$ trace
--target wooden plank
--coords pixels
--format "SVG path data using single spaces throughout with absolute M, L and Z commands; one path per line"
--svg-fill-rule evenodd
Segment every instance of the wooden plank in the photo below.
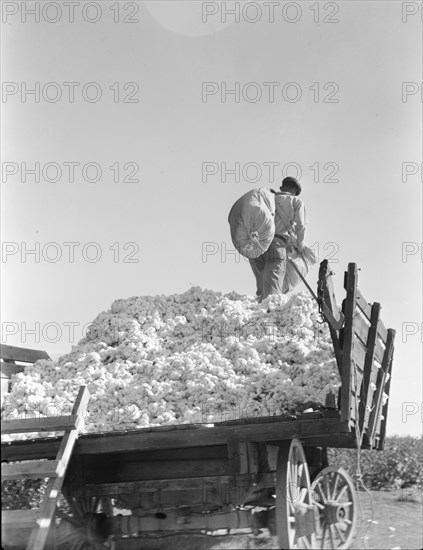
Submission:
M 35 526 L 38 518 L 39 509 L 33 509 L 31 510 L 2 510 L 2 526 L 9 528 L 15 528 L 22 529 Z
M 241 460 L 239 442 L 235 434 L 233 437 L 229 437 L 227 441 L 228 470 L 224 473 L 236 474 L 241 473 Z M 213 475 L 213 473 L 204 473 L 204 475 Z
M 223 445 L 216 445 L 192 447 L 172 448 L 162 448 L 154 450 L 137 450 L 127 451 L 122 449 L 117 453 L 126 460 L 150 461 L 157 460 L 162 460 L 170 462 L 173 460 L 194 460 L 201 457 L 208 458 L 220 458 L 227 457 L 227 448 L 225 444 Z M 2 445 L 2 455 L 3 459 L 12 460 L 27 460 L 43 458 L 55 458 L 58 452 L 61 438 L 46 438 L 6 443 Z M 78 446 L 82 438 L 85 438 L 91 434 L 79 435 L 72 457 L 83 456 L 79 451 Z
M 277 465 L 277 459 L 279 451 L 279 446 L 277 445 L 266 445 L 267 454 L 269 467 L 271 471 L 276 471 Z
M 354 333 L 361 342 L 363 346 L 367 346 L 368 335 L 369 331 L 369 324 L 365 318 L 361 315 L 357 313 L 357 308 L 355 309 L 356 313 L 353 319 L 353 327 Z
M 24 417 L 17 420 L 4 420 L 2 423 L 2 433 L 6 434 L 17 433 L 49 432 L 63 431 L 77 427 L 80 423 L 80 420 L 77 415 L 66 415 L 64 416 L 50 417 L 28 418 Z
M 322 291 L 322 297 L 324 302 L 331 312 L 335 320 L 338 321 L 342 320 L 342 313 L 337 304 L 333 285 L 332 276 L 334 273 L 330 270 L 327 258 L 320 263 L 319 276 L 319 292 Z
M 138 516 L 151 515 L 151 508 L 159 508 L 164 511 L 167 508 L 171 509 L 183 506 L 197 506 L 201 505 L 202 509 L 206 508 L 208 504 L 220 505 L 226 503 L 219 499 L 219 495 L 215 490 L 204 491 L 201 486 L 193 490 L 163 491 L 157 491 L 153 493 L 137 493 L 120 497 L 121 501 L 132 510 L 133 514 Z
M 43 499 L 39 515 L 39 527 L 33 530 L 27 545 L 27 550 L 43 550 L 45 546 L 51 525 L 53 520 L 57 502 L 61 492 L 67 468 L 74 446 L 75 442 L 78 437 L 78 428 L 83 425 L 84 417 L 84 409 L 86 408 L 89 398 L 89 394 L 88 390 L 85 386 L 81 386 L 77 396 L 70 416 L 77 416 L 77 421 L 75 424 L 75 428 L 66 432 L 61 442 L 57 456 L 57 460 L 59 464 L 57 472 L 53 482 L 48 484 L 46 490 L 46 494 Z
M 258 444 L 254 443 L 247 442 L 246 444 L 247 448 L 248 460 L 248 473 L 258 473 L 259 471 L 259 459 Z
M 240 442 L 239 445 L 239 473 L 242 474 L 248 473 L 249 471 L 248 457 L 247 442 Z
M 61 437 L 52 437 L 50 438 L 42 438 L 27 440 L 7 442 L 1 442 L 1 456 L 2 460 L 16 461 L 25 460 L 39 459 L 41 458 L 52 459 L 56 457 L 60 445 Z
M 130 495 L 144 493 L 150 493 L 158 491 L 182 491 L 204 489 L 219 487 L 223 485 L 238 486 L 244 487 L 249 485 L 256 479 L 250 474 L 238 474 L 232 475 L 207 476 L 199 477 L 195 476 L 187 478 L 166 478 L 151 480 L 139 480 L 127 482 L 110 483 L 96 484 L 88 483 L 84 485 L 76 484 L 66 484 L 63 491 L 66 495 L 76 497 L 98 497 L 109 496 L 113 498 L 122 495 Z M 261 483 L 267 483 L 270 488 L 275 475 L 271 473 L 265 473 L 260 476 Z
M 84 476 L 94 483 L 104 483 L 128 481 L 159 479 L 170 475 L 168 463 L 159 461 L 138 463 L 134 462 L 119 462 L 117 467 L 111 472 L 107 466 L 101 470 L 96 460 L 89 462 L 84 462 Z M 171 477 L 176 478 L 187 478 L 194 474 L 198 477 L 222 475 L 227 475 L 231 473 L 240 473 L 239 470 L 239 463 L 235 462 L 234 471 L 229 471 L 229 461 L 226 459 L 220 459 L 189 461 L 173 461 L 171 468 Z M 238 466 L 238 471 L 235 470 Z
M 184 430 L 178 430 L 150 431 L 146 428 L 132 431 L 100 434 L 87 434 L 81 435 L 75 445 L 74 456 L 166 449 L 174 449 L 186 447 L 197 447 L 217 445 L 226 445 L 227 441 L 238 428 L 234 426 L 217 426 L 211 427 L 202 426 Z M 311 420 L 299 420 L 275 422 L 267 424 L 255 424 L 242 426 L 239 437 L 244 441 L 278 441 L 300 435 L 306 437 L 314 435 L 345 432 L 346 428 L 339 418 L 322 418 Z M 54 456 L 54 450 L 58 448 L 57 440 L 44 439 L 23 441 L 2 444 L 3 457 L 9 460 L 21 460 L 31 458 L 46 458 Z
M 358 288 L 357 287 L 356 294 L 356 301 L 357 305 L 368 320 L 370 320 L 371 316 L 371 306 L 363 296 Z
M 386 432 L 386 428 L 388 415 L 389 403 L 389 399 L 382 408 L 382 416 L 384 417 L 381 423 L 379 434 L 379 438 L 377 446 L 377 450 L 383 450 Z M 392 342 L 392 350 L 391 357 L 387 371 L 388 380 L 385 385 L 385 393 L 390 397 L 390 387 L 392 378 L 392 374 L 393 356 L 394 346 Z M 395 332 L 393 330 L 393 343 L 394 341 Z
M 341 398 L 340 408 L 341 410 L 341 422 L 347 422 L 350 420 L 351 402 L 351 370 L 353 338 L 353 320 L 356 301 L 357 283 L 357 267 L 355 263 L 349 263 L 345 281 L 345 289 L 347 293 L 344 305 L 344 311 L 345 323 L 343 335 L 342 360 Z
M 395 335 L 395 331 L 392 329 L 388 329 L 388 333 L 384 358 L 382 364 L 382 368 L 378 370 L 378 375 L 376 384 L 377 388 L 374 395 L 372 406 L 372 410 L 370 414 L 368 429 L 367 434 L 371 445 L 373 445 L 373 441 L 376 431 L 377 422 L 382 409 L 382 398 L 385 388 L 385 384 L 390 364 L 391 364 L 393 355 L 393 344 Z
M 382 363 L 385 349 L 385 344 L 381 342 L 382 341 L 378 338 L 377 337 L 375 344 L 374 356 L 377 359 L 379 363 Z
M 342 313 L 337 304 L 332 279 L 332 272 L 329 268 L 328 260 L 324 260 L 320 263 L 318 287 L 318 296 L 323 302 L 332 314 L 338 325 L 343 318 Z M 327 318 L 327 320 L 332 341 L 339 374 L 341 377 L 342 365 L 342 356 L 339 330 L 332 325 Z
M 382 319 L 379 319 L 378 326 L 378 335 L 381 337 L 382 341 L 387 342 L 388 332 L 383 323 L 381 320 Z
M 352 358 L 356 366 L 360 369 L 361 373 L 365 372 L 364 371 L 364 369 L 366 354 L 366 347 L 362 344 L 360 340 L 356 339 L 353 343 L 352 350 Z
M 18 361 L 28 363 L 33 363 L 41 359 L 45 359 L 50 360 L 50 357 L 45 351 L 41 350 L 32 349 L 0 344 L 0 357 L 5 360 Z
M 84 415 L 89 401 L 90 395 L 86 386 L 82 386 L 79 391 L 72 410 L 72 415 L 77 417 L 78 420 L 75 424 L 75 429 L 66 432 L 63 438 L 56 458 L 58 462 L 58 467 L 56 475 L 63 480 L 70 459 L 74 448 L 74 445 L 79 435 L 79 431 L 83 426 L 85 420 Z
M 209 445 L 211 446 L 187 447 L 176 449 L 165 449 L 141 451 L 123 452 L 118 453 L 118 460 L 137 462 L 141 464 L 145 461 L 148 462 L 159 461 L 168 463 L 170 468 L 172 462 L 176 460 L 180 461 L 187 460 L 214 459 L 227 458 L 227 445 Z
M 367 425 L 370 413 L 369 409 L 371 405 L 371 399 L 373 395 L 373 390 L 369 392 L 369 387 L 372 380 L 372 372 L 375 372 L 374 358 L 375 356 L 375 347 L 377 340 L 377 328 L 379 320 L 380 312 L 381 307 L 379 303 L 373 303 L 370 320 L 370 328 L 368 332 L 367 350 L 365 359 L 363 383 L 360 394 L 359 417 L 359 428 L 360 432 L 367 428 Z
M 42 479 L 56 476 L 56 472 L 59 466 L 58 460 L 46 460 L 44 461 L 38 461 L 21 463 L 7 464 L 2 464 L 1 470 L 2 480 L 19 479 Z

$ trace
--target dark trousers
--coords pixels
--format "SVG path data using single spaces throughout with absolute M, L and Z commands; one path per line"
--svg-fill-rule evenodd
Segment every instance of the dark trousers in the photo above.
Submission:
M 283 294 L 283 284 L 286 271 L 287 255 L 286 249 L 282 241 L 278 239 L 274 239 L 267 251 L 256 259 L 250 259 L 250 264 L 256 279 L 257 288 L 256 292 L 259 302 L 260 302 L 272 294 Z

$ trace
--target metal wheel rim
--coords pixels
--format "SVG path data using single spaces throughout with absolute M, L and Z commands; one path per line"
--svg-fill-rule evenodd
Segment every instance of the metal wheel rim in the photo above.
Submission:
M 278 536 L 278 540 L 280 547 L 284 549 L 301 548 L 315 548 L 315 533 L 304 536 L 297 537 L 297 533 L 294 506 L 298 504 L 303 505 L 311 505 L 313 504 L 308 466 L 303 448 L 299 440 L 293 439 L 291 442 L 281 446 L 279 450 L 276 481 L 276 520 Z
M 320 471 L 312 483 L 312 497 L 319 510 L 319 517 L 316 540 L 316 548 L 341 550 L 349 548 L 355 536 L 357 525 L 357 495 L 351 477 L 342 467 L 330 466 Z

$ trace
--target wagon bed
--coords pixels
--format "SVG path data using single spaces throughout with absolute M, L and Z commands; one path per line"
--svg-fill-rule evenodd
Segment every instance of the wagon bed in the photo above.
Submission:
M 293 415 L 251 417 L 209 424 L 172 425 L 117 432 L 81 435 L 76 442 L 64 484 L 64 493 L 72 510 L 70 519 L 58 522 L 58 534 L 55 540 L 59 548 L 78 548 L 84 537 L 97 537 L 98 548 L 112 538 L 117 541 L 147 533 L 174 533 L 253 527 L 259 521 L 277 535 L 282 548 L 313 547 L 347 548 L 351 542 L 355 527 L 355 493 L 352 481 L 342 469 L 328 465 L 327 447 L 354 447 L 381 450 L 385 436 L 395 330 L 385 328 L 380 318 L 380 303 L 368 304 L 357 287 L 357 265 L 350 263 L 344 281 L 346 296 L 341 310 L 337 307 L 328 262 L 324 261 L 320 266 L 317 296 L 311 291 L 330 330 L 341 383 L 340 393 L 320 410 Z M 2 444 L 3 459 L 14 461 L 48 459 L 56 456 L 60 443 L 60 437 Z M 112 501 L 130 510 L 129 515 L 114 515 Z M 66 527 L 79 522 L 81 527 L 66 534 Z M 264 509 L 258 515 L 252 513 L 252 506 Z M 99 528 L 100 516 L 104 519 L 103 531 Z

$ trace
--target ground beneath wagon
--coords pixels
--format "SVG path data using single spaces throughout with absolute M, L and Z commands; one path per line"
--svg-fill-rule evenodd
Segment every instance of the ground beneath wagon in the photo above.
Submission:
M 413 489 L 390 492 L 375 491 L 371 492 L 371 497 L 366 493 L 360 493 L 361 519 L 356 539 L 351 547 L 353 550 L 364 549 L 390 549 L 394 550 L 417 549 L 423 548 L 423 498 L 422 487 Z M 252 535 L 241 532 L 235 535 L 218 535 L 213 537 L 202 535 L 182 535 L 163 538 L 159 540 L 126 540 L 124 546 L 126 550 L 223 550 L 264 549 L 275 550 L 279 548 L 275 537 L 270 537 L 267 530 L 263 530 L 262 534 L 256 537 Z M 119 543 L 118 549 L 122 548 Z

